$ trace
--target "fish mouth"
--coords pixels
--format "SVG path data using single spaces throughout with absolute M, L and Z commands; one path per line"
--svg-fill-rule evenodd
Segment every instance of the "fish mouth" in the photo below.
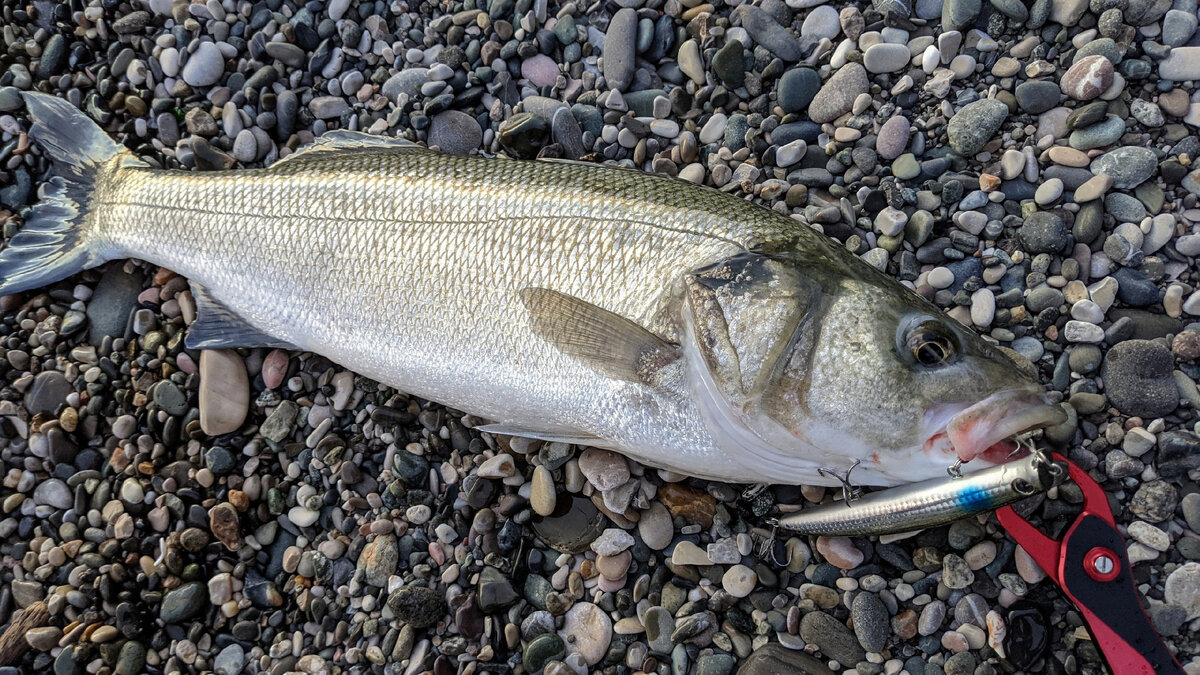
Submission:
M 1061 424 L 1067 419 L 1066 413 L 1057 405 L 1049 403 L 1044 393 L 1037 389 L 1023 388 L 998 392 L 955 414 L 946 425 L 945 433 L 956 456 L 964 463 L 980 457 L 991 464 L 1003 463 L 1018 448 L 1012 439 L 1031 431 Z

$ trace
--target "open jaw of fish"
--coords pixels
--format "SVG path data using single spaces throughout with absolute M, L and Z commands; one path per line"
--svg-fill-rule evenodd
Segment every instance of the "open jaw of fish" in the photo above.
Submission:
M 926 420 L 934 431 L 926 442 L 926 450 L 937 455 L 949 456 L 965 465 L 975 460 L 980 460 L 969 466 L 972 470 L 1003 463 L 1026 452 L 1014 439 L 1027 433 L 1063 423 L 1068 418 L 1061 407 L 1048 402 L 1044 393 L 1038 388 L 1022 388 L 998 392 L 975 404 L 962 408 L 943 408 L 930 411 Z

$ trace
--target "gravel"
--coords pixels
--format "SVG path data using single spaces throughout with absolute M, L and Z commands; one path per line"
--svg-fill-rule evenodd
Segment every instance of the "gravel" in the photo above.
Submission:
M 1038 442 L 1067 454 L 1102 484 L 1114 505 L 1152 621 L 1192 673 L 1200 664 L 1200 427 L 1200 204 L 1197 12 L 1194 2 L 1050 0 L 884 0 L 855 4 L 797 0 L 732 3 L 402 3 L 386 0 L 149 2 L 6 5 L 5 64 L 0 73 L 0 239 L 11 240 L 49 165 L 27 138 L 21 91 L 38 90 L 65 97 L 154 166 L 185 170 L 265 167 L 333 128 L 397 136 L 455 153 L 577 159 L 672 175 L 723 190 L 809 223 L 994 343 L 1022 354 L 1071 419 Z M 43 290 L 0 298 L 1 625 L 30 603 L 46 601 L 51 619 L 27 633 L 17 672 L 231 672 L 650 672 L 741 673 L 1102 672 L 1076 612 L 991 516 L 900 538 L 773 537 L 767 518 L 834 496 L 834 489 L 778 485 L 762 491 L 664 473 L 604 450 L 482 434 L 474 417 L 381 385 L 311 353 L 273 349 L 189 350 L 182 344 L 197 304 L 182 276 L 137 261 L 118 260 Z M 1054 527 L 1080 495 L 1069 484 L 1020 508 Z

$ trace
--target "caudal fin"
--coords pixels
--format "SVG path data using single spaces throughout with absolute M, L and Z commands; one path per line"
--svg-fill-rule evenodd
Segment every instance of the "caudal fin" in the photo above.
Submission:
M 44 286 L 105 262 L 109 257 L 105 247 L 84 224 L 95 182 L 100 177 L 123 166 L 144 165 L 122 146 L 113 141 L 103 130 L 67 101 L 46 94 L 24 93 L 23 97 L 32 123 L 31 136 L 51 160 L 57 175 L 41 186 L 38 203 L 23 211 L 24 225 L 0 253 L 0 295 L 19 292 Z

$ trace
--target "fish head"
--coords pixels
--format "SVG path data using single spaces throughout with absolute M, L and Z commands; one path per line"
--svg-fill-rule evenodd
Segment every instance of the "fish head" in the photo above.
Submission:
M 689 362 L 689 380 L 701 414 L 720 445 L 753 460 L 773 482 L 832 483 L 816 471 L 819 467 L 843 472 L 858 459 L 852 480 L 859 484 L 889 485 L 936 478 L 959 460 L 965 472 L 1007 461 L 1018 447 L 1009 439 L 1030 430 L 1060 424 L 1067 416 L 1046 398 L 1027 359 L 990 343 L 898 283 L 856 261 L 838 261 L 836 252 L 829 260 L 795 256 L 739 256 L 688 278 L 684 352 L 695 351 Z

